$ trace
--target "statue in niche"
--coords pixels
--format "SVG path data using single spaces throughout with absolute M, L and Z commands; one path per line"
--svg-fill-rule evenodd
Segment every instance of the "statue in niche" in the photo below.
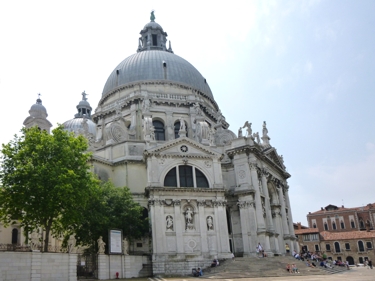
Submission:
M 166 229 L 169 230 L 173 231 L 173 217 L 169 215 L 168 215 L 166 219 Z
M 129 247 L 129 243 L 127 239 L 125 237 L 123 240 L 123 251 L 124 255 L 129 255 L 128 251 Z
M 246 135 L 247 137 L 251 137 L 252 135 L 252 131 L 251 127 L 252 123 L 249 123 L 247 120 L 242 128 L 246 128 Z
M 105 246 L 106 244 L 103 240 L 101 235 L 97 241 L 98 245 L 98 254 L 104 254 L 105 250 Z
M 149 112 L 151 105 L 152 104 L 150 99 L 146 98 L 148 99 L 144 99 L 142 105 L 142 110 L 145 112 Z
M 185 122 L 183 118 L 178 119 L 180 120 L 180 131 L 186 131 L 186 126 Z
M 195 112 L 197 116 L 202 116 L 203 114 L 202 110 L 201 109 L 199 104 L 198 103 L 194 103 L 193 107 L 194 107 Z
M 193 223 L 193 219 L 194 213 L 191 209 L 192 208 L 188 207 L 185 212 L 185 218 L 186 228 L 185 228 L 186 230 L 189 229 L 191 230 L 194 229 Z
M 266 213 L 265 204 L 263 200 L 262 201 L 262 209 L 263 217 L 266 217 Z
M 242 127 L 240 127 L 238 131 L 238 138 L 243 137 L 242 132 Z
M 211 230 L 213 230 L 213 220 L 212 216 L 208 216 L 207 219 L 207 227 L 208 231 Z

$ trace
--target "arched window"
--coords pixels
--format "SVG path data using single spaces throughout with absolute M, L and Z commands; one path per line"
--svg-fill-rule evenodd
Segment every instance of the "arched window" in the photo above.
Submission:
M 372 242 L 366 242 L 366 248 L 368 249 L 372 249 Z
M 332 226 L 333 230 L 336 230 L 336 223 L 334 222 L 333 221 Z
M 12 244 L 18 244 L 18 229 L 14 228 L 12 231 Z
M 328 225 L 325 221 L 324 226 L 324 228 L 327 232 L 328 228 Z
M 340 246 L 339 242 L 335 242 L 334 244 L 336 254 L 337 253 L 341 252 L 340 247 Z
M 155 120 L 154 122 L 153 120 L 153 124 L 155 131 L 154 130 L 155 136 L 155 140 L 165 141 L 165 132 L 164 125 L 161 121 Z
M 355 224 L 353 220 L 351 220 L 351 228 L 355 229 L 353 228 L 355 228 Z
M 331 251 L 330 244 L 326 244 L 326 251 Z
M 358 241 L 358 251 L 360 252 L 364 252 L 364 245 L 362 241 Z
M 341 229 L 345 229 L 345 226 L 343 221 L 340 222 Z
M 167 174 L 164 180 L 164 186 L 175 187 L 189 187 L 208 188 L 209 186 L 208 181 L 204 174 L 198 169 L 192 166 L 186 165 L 181 165 L 171 169 Z
M 359 224 L 360 222 L 360 229 L 364 229 L 365 228 L 365 224 L 364 224 L 363 220 L 360 220 Z
M 174 125 L 174 129 L 175 139 L 179 138 L 180 122 L 181 121 L 177 121 Z M 186 126 L 186 135 L 188 138 L 188 130 Z M 186 122 L 185 123 L 186 125 Z

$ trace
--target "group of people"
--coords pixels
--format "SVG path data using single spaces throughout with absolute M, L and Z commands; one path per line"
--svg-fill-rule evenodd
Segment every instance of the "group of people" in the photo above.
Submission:
M 267 257 L 267 255 L 264 250 L 261 244 L 259 242 L 256 248 L 256 251 L 258 255 L 258 257 Z
M 203 273 L 201 268 L 195 269 L 195 267 L 192 271 L 194 277 L 198 277 L 203 276 Z
M 287 264 L 286 269 L 288 272 L 292 274 L 293 273 L 300 273 L 296 265 L 297 264 Z

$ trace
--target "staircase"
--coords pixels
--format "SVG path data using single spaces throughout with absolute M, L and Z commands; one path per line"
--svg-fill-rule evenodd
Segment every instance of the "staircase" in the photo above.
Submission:
M 327 275 L 342 272 L 346 270 L 345 268 L 339 268 L 339 267 L 331 269 L 318 266 L 315 268 L 307 267 L 305 262 L 300 261 L 290 256 L 275 256 L 277 257 L 257 258 L 251 257 L 236 258 L 235 261 L 231 260 L 226 260 L 220 261 L 220 266 L 212 268 L 207 268 L 203 270 L 204 276 L 206 278 L 214 279 L 233 278 L 266 277 L 276 277 L 300 275 Z M 286 271 L 286 267 L 288 263 L 290 264 L 295 263 L 300 273 L 292 274 Z

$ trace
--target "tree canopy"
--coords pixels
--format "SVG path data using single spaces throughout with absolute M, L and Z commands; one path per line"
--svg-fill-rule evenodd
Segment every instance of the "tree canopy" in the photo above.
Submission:
M 89 160 L 91 156 L 87 151 L 87 140 L 82 136 L 77 137 L 63 129 L 60 125 L 49 134 L 36 127 L 21 130 L 22 136 L 16 135 L 12 141 L 2 145 L 1 154 L 0 179 L 1 183 L 0 190 L 0 220 L 8 225 L 16 219 L 20 222 L 26 233 L 30 233 L 41 226 L 46 233 L 44 243 L 44 251 L 48 251 L 48 242 L 50 232 L 54 237 L 68 232 L 72 233 L 83 220 L 83 216 L 91 197 L 98 195 L 98 182 L 90 171 Z
M 83 219 L 76 231 L 77 244 L 93 246 L 100 235 L 102 236 L 104 241 L 108 241 L 108 231 L 111 229 L 121 229 L 123 232 L 123 236 L 131 240 L 135 238 L 139 238 L 143 236 L 147 233 L 148 235 L 149 226 L 147 217 L 144 213 L 144 208 L 134 201 L 130 190 L 126 187 L 116 187 L 110 182 L 103 182 L 97 191 L 96 195 L 92 197 L 90 201 L 86 206 Z

